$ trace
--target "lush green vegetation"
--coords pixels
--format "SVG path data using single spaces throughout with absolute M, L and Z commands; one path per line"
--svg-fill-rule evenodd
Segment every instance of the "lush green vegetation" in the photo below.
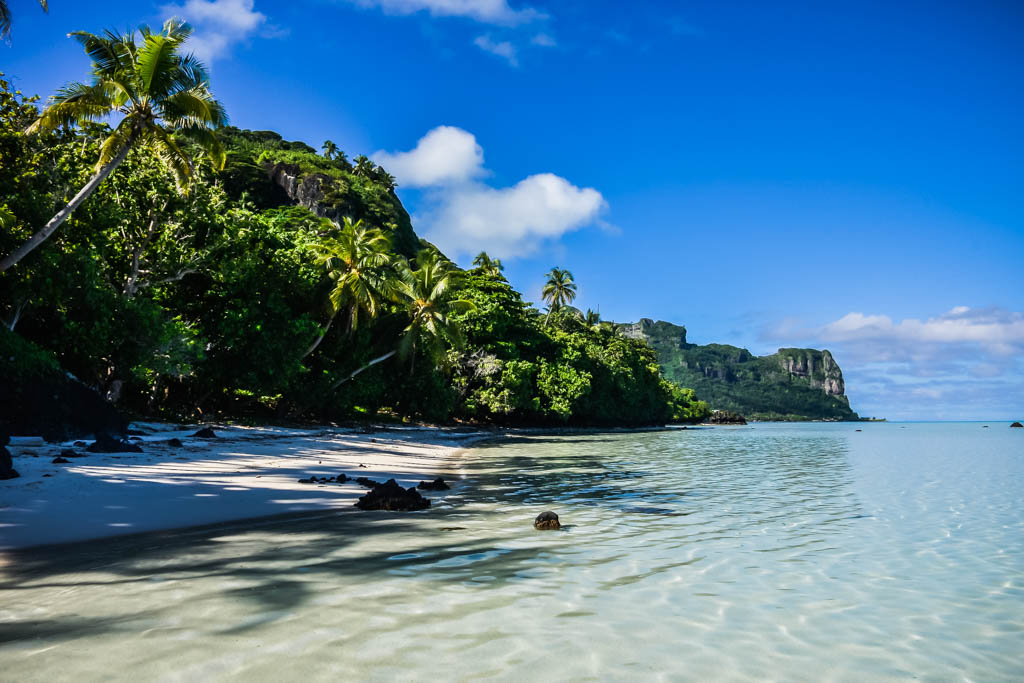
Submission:
M 114 89 L 96 84 L 66 89 L 43 111 L 0 77 L 0 255 L 12 255 L 57 214 L 64 214 L 59 224 L 0 275 L 0 316 L 6 329 L 2 345 L 23 377 L 4 374 L 13 383 L 60 367 L 125 411 L 163 417 L 218 416 L 323 420 L 386 415 L 432 420 L 458 419 L 515 424 L 632 425 L 701 420 L 708 406 L 661 376 L 653 351 L 643 342 L 623 337 L 614 326 L 570 307 L 575 287 L 568 272 L 553 269 L 547 315 L 533 308 L 503 279 L 501 262 L 482 253 L 474 270 L 462 271 L 417 236 L 394 190 L 394 179 L 363 156 L 351 160 L 329 140 L 322 153 L 271 132 L 220 128 L 215 139 L 204 133 L 224 119 L 199 67 L 175 56 L 180 27 L 166 27 L 163 34 L 142 33 L 143 45 L 162 40 L 164 57 L 149 63 L 123 37 L 82 36 L 98 81 L 133 77 L 138 88 L 163 88 L 163 100 L 151 95 L 100 102 Z M 158 101 L 171 102 L 133 129 L 95 121 L 102 111 L 156 106 Z M 187 90 L 197 111 L 178 121 L 174 108 Z M 90 192 L 67 212 L 76 191 L 91 184 Z
M 632 327 L 633 334 L 646 339 L 655 350 L 663 372 L 673 382 L 693 388 L 713 409 L 737 412 L 750 419 L 767 420 L 855 420 L 859 418 L 851 409 L 845 394 L 829 395 L 823 388 L 829 384 L 833 391 L 843 392 L 842 373 L 827 351 L 808 349 L 780 349 L 778 353 L 762 357 L 754 356 L 746 349 L 720 344 L 698 345 L 686 343 L 686 328 L 665 322 L 644 320 Z

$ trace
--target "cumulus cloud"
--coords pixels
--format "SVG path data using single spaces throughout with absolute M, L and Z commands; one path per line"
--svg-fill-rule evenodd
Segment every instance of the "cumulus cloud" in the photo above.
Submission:
M 908 318 L 896 322 L 888 315 L 851 312 L 821 327 L 802 327 L 794 321 L 787 321 L 763 334 L 761 340 L 830 348 L 843 368 L 854 407 L 868 414 L 899 418 L 992 419 L 1009 416 L 1008 411 L 1024 409 L 1024 313 L 995 307 L 979 308 L 956 306 L 941 314 L 927 318 Z
M 226 53 L 231 46 L 250 37 L 266 24 L 267 16 L 255 10 L 254 0 L 187 0 L 182 4 L 167 4 L 161 9 L 165 16 L 178 16 L 183 18 L 194 26 L 196 30 L 186 46 L 205 62 L 209 63 Z M 279 34 L 279 30 L 271 28 L 272 32 Z
M 471 133 L 453 126 L 438 126 L 419 140 L 415 148 L 406 152 L 394 152 L 379 151 L 372 156 L 375 163 L 383 166 L 405 186 L 426 187 L 464 181 L 483 174 L 483 150 Z
M 896 323 L 886 315 L 865 315 L 861 313 L 850 313 L 822 328 L 821 337 L 826 340 L 845 341 L 861 341 L 894 345 L 915 344 L 978 344 L 995 353 L 1007 354 L 1024 349 L 1024 314 L 995 308 L 975 309 L 958 305 L 942 315 L 925 320 L 909 319 Z
M 518 66 L 517 52 L 516 48 L 511 42 L 507 41 L 496 42 L 489 34 L 479 36 L 474 40 L 474 44 L 485 51 L 505 59 L 511 66 Z
M 443 248 L 456 253 L 472 253 L 484 249 L 500 257 L 509 258 L 531 254 L 547 241 L 556 239 L 565 233 L 595 222 L 606 204 L 601 194 L 593 188 L 579 188 L 557 175 L 545 173 L 530 176 L 508 188 L 493 188 L 477 184 L 444 193 L 441 204 L 430 217 L 429 238 Z
M 531 8 L 513 9 L 506 0 L 348 0 L 354 4 L 365 7 L 377 7 L 388 13 L 404 15 L 425 11 L 433 16 L 444 17 L 464 17 L 483 23 L 507 26 L 516 26 L 546 17 L 543 13 Z
M 607 206 L 603 197 L 596 189 L 578 187 L 562 177 L 549 173 L 531 175 L 509 187 L 493 187 L 479 180 L 488 173 L 483 165 L 483 151 L 473 135 L 461 129 L 443 125 L 429 132 L 408 152 L 377 152 L 372 158 L 396 177 L 400 185 L 421 188 L 425 190 L 425 207 L 416 218 L 419 225 L 425 225 L 425 237 L 451 256 L 469 255 L 485 249 L 494 256 L 507 259 L 527 255 L 569 232 L 596 223 Z

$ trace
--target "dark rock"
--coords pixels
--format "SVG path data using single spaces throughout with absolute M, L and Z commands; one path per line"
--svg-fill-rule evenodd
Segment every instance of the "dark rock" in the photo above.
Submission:
M 561 527 L 558 516 L 557 514 L 551 511 L 546 511 L 537 516 L 534 522 L 535 529 L 542 530 L 557 530 Z
M 106 434 L 102 434 L 97 437 L 95 442 L 87 447 L 86 451 L 97 453 L 142 453 L 143 451 L 138 445 L 114 438 Z
M 344 483 L 348 481 L 349 481 L 349 477 L 345 474 L 343 473 L 339 473 L 335 479 L 336 483 Z
M 129 436 L 144 436 L 152 434 L 152 431 L 147 429 L 141 428 L 137 428 L 135 429 L 127 429 L 125 433 Z
M 80 448 L 82 447 L 86 447 L 87 446 L 87 442 L 83 441 L 75 441 L 73 445 Z
M 169 447 L 180 448 L 184 446 L 180 439 L 176 438 L 172 438 L 163 442 Z
M 314 477 L 310 477 L 312 478 L 300 479 L 296 481 L 299 483 L 308 484 L 312 483 L 316 483 L 316 478 Z
M 1014 422 L 1009 426 L 1012 428 L 1024 428 L 1024 424 L 1023 426 L 1020 422 Z
M 219 438 L 212 428 L 208 427 L 204 427 L 195 432 L 192 436 L 197 438 L 210 439 Z
M 60 457 L 65 458 L 77 458 L 86 457 L 86 454 L 81 454 L 73 450 L 69 449 L 63 449 L 60 453 Z
M 715 410 L 704 422 L 711 424 L 734 425 L 747 425 L 746 419 L 740 414 L 722 410 Z
M 366 477 L 357 477 L 354 481 L 359 484 L 365 487 L 372 489 L 377 487 L 381 485 L 380 483 L 372 480 Z
M 421 481 L 416 487 L 421 490 L 436 491 L 450 490 L 450 488 L 442 478 L 438 478 L 431 482 L 425 481 Z
M 18 472 L 13 467 L 12 457 L 5 446 L 9 441 L 9 437 L 5 434 L 0 435 L 0 466 L 0 480 L 14 479 L 20 476 Z
M 142 441 L 142 438 L 138 436 L 130 436 L 129 439 L 131 441 Z
M 403 489 L 393 478 L 383 484 L 379 484 L 357 501 L 356 505 L 359 509 L 364 510 L 413 511 L 429 508 L 430 500 L 425 498 L 414 488 Z
M 67 464 L 71 462 L 71 461 L 63 457 L 58 456 L 52 460 L 53 465 L 54 464 Z

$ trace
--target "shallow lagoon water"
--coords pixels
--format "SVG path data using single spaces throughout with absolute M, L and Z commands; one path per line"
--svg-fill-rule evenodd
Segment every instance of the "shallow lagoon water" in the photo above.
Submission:
M 343 513 L 239 523 L 11 554 L 0 571 L 0 679 L 13 681 L 154 680 L 660 680 L 1024 680 L 1024 434 L 1001 423 L 922 423 L 778 425 L 565 436 L 517 437 L 472 449 L 461 456 L 464 480 L 423 514 Z M 559 532 L 535 532 L 530 521 L 543 509 L 554 509 L 568 527 Z

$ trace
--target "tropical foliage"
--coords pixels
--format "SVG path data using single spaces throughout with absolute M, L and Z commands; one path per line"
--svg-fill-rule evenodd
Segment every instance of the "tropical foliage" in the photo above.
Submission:
M 524 301 L 503 276 L 501 262 L 481 254 L 474 269 L 464 271 L 416 236 L 387 172 L 362 155 L 349 159 L 340 149 L 319 151 L 270 132 L 222 128 L 218 134 L 223 156 L 207 153 L 216 148 L 213 137 L 183 135 L 224 121 L 198 66 L 190 72 L 195 113 L 174 118 L 184 90 L 136 70 L 150 41 L 164 43 L 166 62 L 180 86 L 189 61 L 175 51 L 182 27 L 173 24 L 159 34 L 144 32 L 141 45 L 117 33 L 83 38 L 93 49 L 97 73 L 107 73 L 101 52 L 108 50 L 111 73 L 132 74 L 131 93 L 165 92 L 165 97 L 138 96 L 138 106 L 151 106 L 156 123 L 120 131 L 79 111 L 89 98 L 60 97 L 43 111 L 0 77 L 0 166 L 14 171 L 0 175 L 0 253 L 15 249 L 80 187 L 119 156 L 121 165 L 66 217 L 64 227 L 0 277 L 0 314 L 16 366 L 58 368 L 97 390 L 110 402 L 135 414 L 181 418 L 201 415 L 322 420 L 372 416 L 533 424 L 644 424 L 701 419 L 707 406 L 661 377 L 651 348 L 571 306 L 576 288 L 569 271 L 553 269 L 546 316 Z M 127 121 L 137 105 L 130 94 L 117 95 Z
M 192 171 L 192 160 L 181 148 L 175 134 L 191 140 L 204 148 L 217 168 L 224 166 L 224 156 L 219 142 L 211 129 L 224 125 L 227 119 L 223 109 L 210 93 L 208 78 L 203 65 L 191 54 L 181 55 L 179 49 L 193 31 L 188 25 L 174 18 L 164 23 L 163 32 L 154 33 L 147 26 L 140 29 L 141 44 L 134 33 L 125 34 L 109 31 L 102 36 L 80 31 L 69 34 L 81 44 L 92 61 L 92 84 L 72 83 L 62 88 L 28 129 L 28 133 L 39 133 L 96 123 L 114 112 L 122 117 L 101 143 L 93 174 L 76 195 L 27 241 L 0 261 L 0 273 L 16 264 L 60 227 L 67 219 L 125 159 L 134 146 L 144 148 L 164 165 L 172 175 L 179 191 L 184 190 Z

